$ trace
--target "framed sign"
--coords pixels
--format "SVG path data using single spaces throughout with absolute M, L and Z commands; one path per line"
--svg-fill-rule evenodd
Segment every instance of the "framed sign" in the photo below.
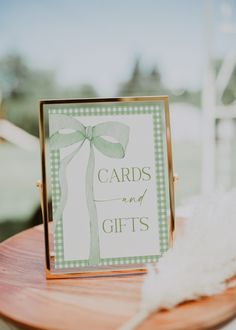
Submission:
M 78 276 L 91 276 L 109 274 L 137 273 L 145 270 L 145 264 L 156 262 L 168 248 L 174 227 L 174 198 L 168 96 L 146 97 L 64 100 L 46 100 L 40 102 L 40 133 L 42 168 L 42 211 L 44 224 L 46 257 L 46 270 L 47 278 Z M 49 220 L 52 220 L 52 233 L 49 233 Z

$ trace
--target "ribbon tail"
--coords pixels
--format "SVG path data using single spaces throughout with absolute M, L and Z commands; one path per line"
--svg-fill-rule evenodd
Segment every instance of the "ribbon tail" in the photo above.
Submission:
M 89 261 L 89 265 L 98 265 L 98 264 L 100 260 L 100 255 L 99 232 L 98 225 L 97 212 L 96 205 L 94 199 L 94 190 L 93 183 L 94 179 L 95 157 L 92 142 L 90 142 L 90 152 L 86 173 L 86 193 L 87 205 L 89 213 L 90 219 L 90 246 Z
M 54 225 L 54 234 L 56 231 L 56 229 L 59 222 L 61 218 L 66 204 L 67 198 L 67 194 L 68 188 L 66 176 L 66 169 L 68 165 L 73 158 L 78 152 L 82 146 L 85 140 L 83 140 L 83 141 L 78 148 L 62 160 L 61 163 L 59 171 L 59 181 L 61 193 L 59 204 L 54 215 L 53 221 Z

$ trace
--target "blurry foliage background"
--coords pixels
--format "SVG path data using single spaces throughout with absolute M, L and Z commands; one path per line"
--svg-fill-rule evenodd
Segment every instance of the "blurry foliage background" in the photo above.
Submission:
M 38 103 L 40 99 L 66 98 L 81 97 L 96 97 L 97 93 L 93 87 L 89 85 L 75 86 L 64 88 L 60 88 L 57 83 L 55 77 L 55 73 L 47 70 L 39 70 L 29 67 L 24 56 L 17 54 L 8 54 L 0 60 L 0 85 L 2 92 L 3 101 L 2 112 L 2 117 L 4 117 L 23 129 L 32 134 L 38 136 Z
M 85 84 L 77 86 L 62 87 L 57 84 L 55 72 L 46 70 L 39 70 L 29 67 L 24 56 L 19 54 L 9 54 L 0 59 L 0 87 L 2 92 L 3 102 L 1 117 L 4 117 L 30 133 L 38 136 L 38 111 L 37 113 L 38 101 L 42 99 L 96 97 L 100 96 L 93 85 Z M 151 67 L 147 72 L 141 68 L 140 59 L 134 60 L 134 62 L 130 77 L 127 81 L 121 82 L 117 89 L 116 96 L 154 95 L 169 95 L 171 102 L 186 102 L 200 107 L 200 91 L 177 90 L 173 91 L 163 84 L 161 74 L 156 66 Z
M 182 199 L 201 192 L 201 160 L 202 150 L 201 131 L 202 125 L 201 82 L 204 72 L 203 65 L 207 55 L 204 25 L 204 5 L 208 0 L 193 1 L 181 0 L 135 1 L 129 0 L 121 4 L 106 0 L 100 1 L 54 1 L 33 2 L 28 0 L 16 1 L 0 0 L 0 118 L 6 119 L 33 135 L 38 137 L 38 108 L 40 99 L 122 96 L 149 95 L 168 95 L 170 100 L 174 169 L 179 175 L 181 179 L 177 186 L 176 202 L 178 206 Z M 0 146 L 0 240 L 20 230 L 40 222 L 39 197 L 34 184 L 40 176 L 40 152 L 29 152 L 2 140 Z M 212 62 L 215 73 L 219 72 L 223 59 L 232 46 L 232 37 L 225 42 L 219 28 L 221 18 L 216 10 L 224 1 L 228 3 L 231 0 L 216 0 L 212 2 L 217 25 L 213 37 L 216 46 Z M 223 105 L 233 104 L 236 99 L 236 66 L 221 99 Z M 231 17 L 226 3 L 224 9 L 227 19 Z
M 2 95 L 2 102 L 1 117 L 4 117 L 23 129 L 32 134 L 38 136 L 38 102 L 40 99 L 96 97 L 101 96 L 91 84 L 84 84 L 77 86 L 72 86 L 62 87 L 58 85 L 56 78 L 56 73 L 52 71 L 35 69 L 27 65 L 26 58 L 22 55 L 14 53 L 7 55 L 0 59 L 0 88 Z M 161 74 L 156 65 L 147 70 L 142 69 L 139 59 L 135 59 L 131 70 L 131 74 L 128 80 L 120 83 L 115 96 L 155 95 L 168 95 L 171 103 L 176 102 L 187 103 L 195 106 L 200 109 L 201 105 L 201 91 L 194 91 L 186 89 L 173 90 L 164 85 Z M 223 95 L 223 104 L 229 104 L 235 101 L 236 97 L 236 67 L 227 88 Z M 214 65 L 217 73 L 222 62 L 222 59 L 216 59 Z

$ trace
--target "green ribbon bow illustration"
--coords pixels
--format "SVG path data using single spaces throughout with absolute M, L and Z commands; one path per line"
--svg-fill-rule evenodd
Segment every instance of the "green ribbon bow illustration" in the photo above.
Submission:
M 89 264 L 94 265 L 98 264 L 100 257 L 99 235 L 98 226 L 96 205 L 94 199 L 94 191 L 93 184 L 95 161 L 94 147 L 104 155 L 111 158 L 124 158 L 126 148 L 129 138 L 129 127 L 123 123 L 110 121 L 111 122 L 100 123 L 95 126 L 88 126 L 86 127 L 76 119 L 70 116 L 59 114 L 54 114 L 50 119 L 50 146 L 51 150 L 58 150 L 80 142 L 81 142 L 77 148 L 63 159 L 60 161 L 59 177 L 61 192 L 61 196 L 60 201 L 54 216 L 55 226 L 55 231 L 59 220 L 60 220 L 67 200 L 67 190 L 66 169 L 68 165 L 82 147 L 86 140 L 88 140 L 90 144 L 90 152 L 86 172 L 86 198 L 90 219 L 90 249 Z M 112 137 L 116 142 L 110 142 L 103 137 Z M 67 129 L 74 130 L 70 133 L 65 133 L 61 131 Z

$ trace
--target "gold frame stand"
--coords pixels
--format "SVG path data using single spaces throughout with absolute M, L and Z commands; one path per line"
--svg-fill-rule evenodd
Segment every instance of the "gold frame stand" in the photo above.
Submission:
M 145 273 L 146 269 L 145 265 L 134 265 L 114 267 L 110 268 L 106 267 L 97 267 L 93 270 L 89 269 L 84 269 L 82 272 L 74 269 L 65 269 L 65 272 L 52 269 L 52 267 L 54 260 L 54 252 L 50 248 L 50 232 L 48 214 L 48 206 L 46 177 L 45 152 L 45 140 L 44 113 L 43 109 L 44 105 L 76 103 L 89 103 L 124 102 L 139 102 L 162 101 L 164 105 L 166 132 L 165 130 L 168 169 L 169 187 L 170 212 L 169 231 L 169 246 L 171 247 L 174 239 L 175 223 L 175 207 L 174 198 L 175 186 L 178 179 L 178 175 L 173 175 L 172 152 L 171 144 L 170 121 L 168 96 L 148 96 L 144 97 L 130 97 L 112 98 L 80 99 L 58 100 L 48 100 L 40 101 L 40 107 L 39 111 L 40 117 L 40 138 L 41 154 L 42 176 L 42 180 L 37 181 L 37 185 L 40 195 L 40 199 L 44 229 L 45 255 L 46 266 L 45 264 L 46 279 L 54 279 L 78 277 L 93 277 L 104 276 L 127 275 Z

